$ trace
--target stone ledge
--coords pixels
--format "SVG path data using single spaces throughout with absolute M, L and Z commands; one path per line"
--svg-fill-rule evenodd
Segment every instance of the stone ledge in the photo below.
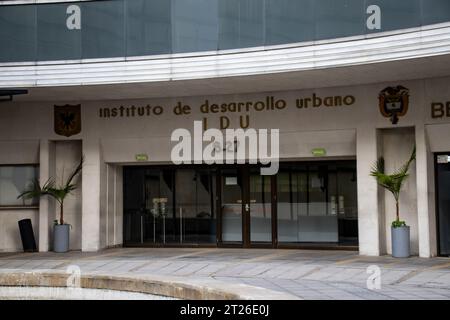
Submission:
M 81 275 L 80 283 L 82 288 L 97 289 L 103 289 L 136 292 L 171 297 L 179 299 L 192 300 L 296 300 L 299 298 L 292 295 L 262 288 L 241 284 L 231 284 L 215 280 L 196 278 L 184 278 L 176 277 L 120 274 L 110 275 L 95 273 L 87 273 Z M 66 287 L 67 280 L 70 274 L 60 271 L 22 271 L 24 272 L 2 270 L 0 273 L 0 286 Z

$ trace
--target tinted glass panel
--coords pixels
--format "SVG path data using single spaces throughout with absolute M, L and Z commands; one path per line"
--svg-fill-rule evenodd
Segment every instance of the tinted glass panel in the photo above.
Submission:
M 222 171 L 221 193 L 222 205 L 221 212 L 222 210 L 222 240 L 225 242 L 242 242 L 243 238 L 242 231 L 242 217 L 243 185 L 242 176 L 238 169 L 227 169 Z
M 36 6 L 0 6 L 0 61 L 32 61 L 36 59 Z
M 239 45 L 241 47 L 245 47 L 260 46 L 264 45 L 264 5 L 265 1 L 255 0 L 241 0 L 239 10 L 239 27 L 240 31 L 239 40 L 240 38 Z
M 83 3 L 82 9 L 82 54 L 83 58 L 107 57 L 121 57 L 125 56 L 125 47 L 124 4 L 122 0 L 117 0 L 113 1 L 99 1 Z
M 215 198 L 215 177 L 210 170 L 192 169 L 177 169 L 176 174 L 176 215 L 179 228 L 180 239 L 180 243 L 216 243 L 216 225 L 214 200 Z
M 156 168 L 148 167 L 125 167 L 124 172 L 124 235 L 125 243 L 132 244 L 140 243 L 155 244 L 168 244 L 172 243 L 179 244 L 215 243 L 216 241 L 215 185 L 215 174 L 213 170 L 203 169 Z
M 271 176 L 265 175 L 260 175 L 260 169 L 252 169 L 249 177 L 250 205 L 250 240 L 253 242 L 272 242 L 272 225 L 271 182 Z
M 239 47 L 239 34 L 240 29 L 239 18 L 239 4 L 240 0 L 219 0 L 219 49 L 228 49 L 235 48 Z
M 133 1 L 126 1 L 127 27 L 127 55 L 131 56 L 142 55 L 171 53 L 171 1 L 163 0 L 135 0 Z
M 307 170 L 303 170 L 300 168 L 294 168 L 282 168 L 277 176 L 277 198 L 278 234 L 278 242 L 299 242 L 299 216 L 306 215 L 307 205 Z
M 133 168 L 124 168 L 124 241 L 127 243 L 165 243 L 177 241 L 178 237 L 174 212 L 173 198 L 174 192 L 174 171 L 169 169 L 151 169 L 144 167 L 137 167 Z
M 450 0 L 426 0 L 426 4 L 422 6 L 423 10 L 423 21 L 422 21 L 424 25 L 442 22 L 450 21 Z
M 66 12 L 67 6 L 55 5 L 42 5 L 37 7 L 37 42 L 38 60 L 78 59 L 81 59 L 81 30 L 77 29 L 69 29 L 66 25 L 66 20 L 68 16 Z
M 34 166 L 0 166 L 0 206 L 27 206 L 38 205 L 40 199 L 36 198 L 32 199 L 18 198 L 21 193 L 32 188 L 33 184 L 38 178 L 38 167 Z
M 315 1 L 311 0 L 266 0 L 266 44 L 271 45 L 309 41 L 313 40 L 315 31 L 314 22 L 314 7 L 313 5 Z
M 172 40 L 173 52 L 189 52 L 200 51 L 217 50 L 218 46 L 218 0 L 172 0 Z
M 340 161 L 335 163 L 307 164 L 283 164 L 277 176 L 277 198 L 278 242 L 327 242 L 351 244 L 357 244 L 358 233 L 357 228 L 357 204 L 356 171 L 355 163 L 350 161 Z
M 443 155 L 438 155 L 437 162 L 437 178 L 436 176 L 437 183 L 438 201 L 437 205 L 439 232 L 439 254 L 442 255 L 450 256 L 450 153 Z
M 264 25 L 264 1 L 254 0 L 219 0 L 219 49 L 227 49 L 243 47 L 261 46 L 265 44 Z
M 315 7 L 316 39 L 326 39 L 363 34 L 365 30 L 363 0 L 315 0 Z
M 450 21 L 450 1 L 446 0 L 227 0 L 105 0 L 70 3 L 0 6 L 0 40 L 4 45 L 0 47 L 0 62 L 46 60 L 62 60 L 84 58 L 101 58 L 203 51 L 293 43 L 367 34 L 377 32 L 396 30 Z M 373 5 L 380 7 L 381 29 L 368 30 L 367 20 L 372 13 L 367 13 L 368 7 Z M 81 30 L 69 30 L 65 22 L 73 15 L 67 8 L 75 5 L 80 8 Z
M 370 5 L 378 5 L 381 10 L 382 21 L 381 26 L 381 30 L 377 31 L 385 31 L 421 26 L 421 9 L 420 0 L 394 0 L 396 1 L 388 0 L 366 0 L 366 8 Z M 424 0 L 425 5 L 429 0 Z M 370 29 L 365 32 L 370 34 Z

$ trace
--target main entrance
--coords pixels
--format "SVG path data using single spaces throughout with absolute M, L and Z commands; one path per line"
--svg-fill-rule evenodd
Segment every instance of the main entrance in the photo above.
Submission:
M 261 247 L 301 247 L 306 245 L 335 246 L 357 246 L 358 231 L 357 226 L 356 165 L 355 161 L 321 161 L 319 162 L 289 162 L 280 164 L 279 174 L 272 176 L 260 175 L 260 167 L 251 165 L 221 166 L 138 166 L 124 167 L 124 244 L 128 246 L 186 246 Z
M 276 242 L 276 229 L 273 222 L 276 220 L 276 195 L 274 186 L 275 182 L 275 176 L 268 176 L 260 175 L 260 171 L 259 167 L 241 166 L 240 167 L 220 170 L 220 192 L 219 207 L 221 219 L 219 237 L 218 241 L 219 245 L 236 245 L 245 247 L 258 246 L 275 246 Z

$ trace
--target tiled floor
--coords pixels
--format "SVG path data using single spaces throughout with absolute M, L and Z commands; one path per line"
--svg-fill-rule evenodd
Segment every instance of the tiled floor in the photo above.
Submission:
M 72 252 L 64 254 L 48 253 L 20 253 L 0 254 L 0 271 L 49 270 L 64 270 L 70 265 L 76 265 L 81 268 L 81 272 L 106 274 L 167 275 L 183 278 L 192 277 L 236 283 L 242 283 L 288 293 L 304 299 L 450 299 L 450 259 L 446 258 L 423 259 L 415 257 L 407 259 L 395 259 L 391 257 L 369 257 L 359 256 L 356 252 L 338 251 L 284 250 L 246 249 L 137 248 L 103 250 L 98 253 L 90 253 Z M 367 269 L 370 265 L 373 271 L 379 268 L 381 280 L 381 288 L 369 289 L 367 284 L 370 274 Z

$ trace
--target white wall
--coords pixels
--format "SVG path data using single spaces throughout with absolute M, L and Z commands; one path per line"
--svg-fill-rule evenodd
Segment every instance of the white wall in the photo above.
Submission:
M 39 237 L 38 210 L 36 209 L 27 209 L 19 210 L 0 210 L 0 252 L 11 252 L 22 251 L 23 249 L 18 225 L 18 221 L 24 219 L 31 219 L 36 242 L 37 245 Z

